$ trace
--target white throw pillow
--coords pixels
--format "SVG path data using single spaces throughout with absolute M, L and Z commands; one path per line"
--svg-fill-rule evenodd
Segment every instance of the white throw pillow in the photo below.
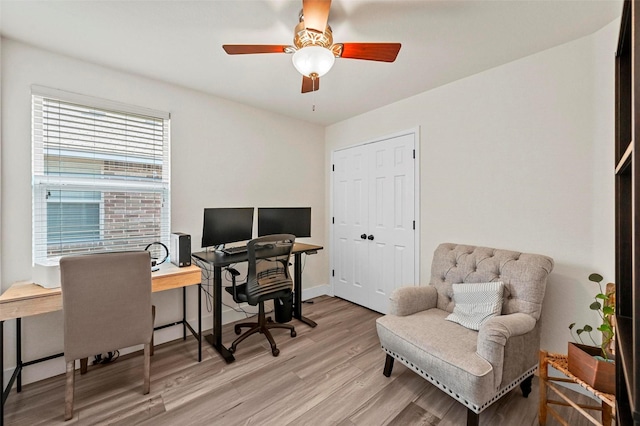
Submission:
M 474 330 L 479 330 L 481 324 L 489 318 L 501 314 L 503 298 L 503 282 L 490 282 L 487 283 L 453 284 L 453 296 L 455 304 L 453 312 L 445 318 L 448 320 L 455 322 L 467 328 Z

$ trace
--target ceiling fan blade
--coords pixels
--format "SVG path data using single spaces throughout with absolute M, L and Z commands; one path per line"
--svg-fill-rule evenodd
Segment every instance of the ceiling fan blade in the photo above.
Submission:
M 311 29 L 323 33 L 326 29 L 328 20 L 331 3 L 331 0 L 303 0 L 303 12 L 305 27 L 307 29 Z
M 394 62 L 401 47 L 401 43 L 342 43 L 343 47 L 340 57 L 344 58 L 388 62 Z
M 306 93 L 314 91 L 317 91 L 319 88 L 319 77 L 315 77 L 315 81 L 308 77 L 304 76 L 303 75 L 302 86 L 302 93 Z
M 287 45 L 224 45 L 222 46 L 226 53 L 230 55 L 243 54 L 273 53 L 285 53 L 285 48 L 290 47 Z

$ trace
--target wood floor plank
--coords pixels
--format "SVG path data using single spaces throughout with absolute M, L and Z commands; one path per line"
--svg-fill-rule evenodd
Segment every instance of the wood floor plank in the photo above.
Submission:
M 76 402 L 74 419 L 64 423 L 64 374 L 25 386 L 20 394 L 12 390 L 5 407 L 5 424 L 13 426 L 118 424 L 123 425 L 183 426 L 209 424 L 238 425 L 328 425 L 457 426 L 466 424 L 466 407 L 397 362 L 390 378 L 382 374 L 385 356 L 380 347 L 375 326 L 379 314 L 337 298 L 322 296 L 303 306 L 305 315 L 319 323 L 314 329 L 294 319 L 291 323 L 296 327 L 297 337 L 291 338 L 286 330 L 274 330 L 274 337 L 281 352 L 278 357 L 273 357 L 264 335 L 254 335 L 239 345 L 234 363 L 228 365 L 211 346 L 205 343 L 202 348 L 203 360 L 197 363 L 197 346 L 193 337 L 156 346 L 151 367 L 151 393 L 142 395 L 142 358 L 140 353 L 129 354 L 110 364 L 90 367 L 87 375 L 76 375 Z M 481 413 L 480 426 L 537 426 L 538 381 L 535 377 L 531 395 L 525 399 L 517 388 Z M 588 422 L 568 407 L 558 407 L 573 426 L 588 426 Z M 223 343 L 228 346 L 236 337 L 231 323 L 223 326 Z M 557 426 L 557 422 L 550 418 L 547 425 Z M 575 398 L 589 398 L 576 393 Z
M 213 424 L 224 413 L 232 409 L 243 402 L 242 395 L 235 390 L 232 383 L 227 383 L 224 385 L 216 387 L 207 391 L 202 391 L 190 397 L 185 398 L 181 404 L 171 407 L 164 412 L 140 424 L 157 426 L 190 425 Z
M 242 394 L 241 403 L 226 411 L 215 419 L 223 424 L 236 424 L 240 423 L 244 424 L 254 415 L 269 406 L 278 403 L 282 398 L 280 389 L 300 389 L 304 386 L 299 377 L 292 373 L 287 373 L 270 382 L 262 382 L 261 386 L 253 387 L 252 392 L 247 394 Z
M 460 411 L 464 407 L 444 392 L 435 386 L 429 383 L 425 388 L 423 392 L 414 402 L 414 403 L 430 413 L 434 414 L 437 418 L 441 419 L 452 409 L 454 405 L 459 405 L 459 407 L 454 407 L 455 410 Z M 411 372 L 411 370 L 399 363 L 395 363 L 393 368 L 391 377 L 402 375 L 406 372 Z
M 343 419 L 349 417 L 356 411 L 381 389 L 389 385 L 392 381 L 382 375 L 375 375 L 363 373 L 357 377 L 326 397 L 321 403 L 313 407 L 306 413 L 288 424 L 293 426 L 305 424 L 310 425 L 329 425 L 337 423 Z
M 303 381 L 303 385 L 298 389 L 285 395 L 282 395 L 279 401 L 267 407 L 254 415 L 247 423 L 249 425 L 261 425 L 270 420 L 276 421 L 280 424 L 288 424 L 301 417 L 305 416 L 310 409 L 320 404 L 325 400 L 327 395 L 334 393 L 346 384 L 361 375 L 362 371 L 346 363 L 344 363 L 326 372 L 319 373 L 315 376 L 309 377 Z
M 386 426 L 402 426 L 406 425 L 437 426 L 441 419 L 411 401 L 395 418 L 393 418 Z
M 100 410 L 99 414 L 93 414 L 87 410 L 83 410 L 79 416 L 80 422 L 95 425 L 104 425 L 123 426 L 141 423 L 147 419 L 151 419 L 166 411 L 161 396 L 156 396 L 144 401 L 139 401 L 134 404 L 128 404 L 121 406 L 113 411 L 107 412 Z M 86 416 L 87 421 L 83 422 Z
M 360 405 L 359 409 L 352 415 L 348 418 L 355 424 L 384 424 L 389 422 L 395 417 L 409 404 L 419 396 L 429 384 L 420 377 L 410 371 L 405 371 L 405 373 L 391 381 L 389 385 L 383 388 L 364 403 Z

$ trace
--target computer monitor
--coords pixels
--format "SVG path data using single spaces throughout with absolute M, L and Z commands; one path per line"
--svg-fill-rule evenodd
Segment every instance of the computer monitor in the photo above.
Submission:
M 201 247 L 207 247 L 216 246 L 227 243 L 249 240 L 252 238 L 254 207 L 247 208 L 204 208 L 203 230 Z
M 298 238 L 311 236 L 311 207 L 285 207 L 283 208 L 258 208 L 258 236 L 277 234 L 293 234 Z

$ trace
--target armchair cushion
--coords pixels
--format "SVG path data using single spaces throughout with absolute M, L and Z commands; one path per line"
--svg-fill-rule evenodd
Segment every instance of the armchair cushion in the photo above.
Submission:
M 387 315 L 377 319 L 377 331 L 384 349 L 395 354 L 401 354 L 405 363 L 411 366 L 418 366 L 435 381 L 447 384 L 448 388 L 456 394 L 465 396 L 475 402 L 481 403 L 495 393 L 494 375 L 491 363 L 477 354 L 477 340 L 478 332 L 445 320 L 448 312 L 435 308 L 407 316 Z
M 490 283 L 468 284 L 452 284 L 455 305 L 453 311 L 446 319 L 457 323 L 467 328 L 474 330 L 478 330 L 483 322 L 492 317 L 500 314 L 502 307 L 503 282 L 488 282 Z

